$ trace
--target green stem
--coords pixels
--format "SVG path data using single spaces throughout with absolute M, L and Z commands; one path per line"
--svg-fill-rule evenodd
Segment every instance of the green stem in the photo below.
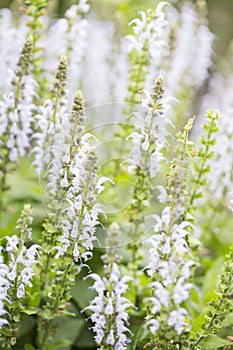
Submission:
M 55 316 L 56 315 L 59 309 L 59 304 L 62 298 L 64 291 L 65 289 L 66 291 L 67 286 L 66 281 L 67 283 L 66 277 L 69 272 L 70 268 L 71 268 L 71 264 L 67 264 L 67 265 L 64 271 L 63 276 L 61 283 L 61 290 L 56 296 L 56 300 L 54 304 L 51 308 L 51 314 L 52 312 Z M 45 350 L 50 330 L 52 325 L 53 319 L 49 319 L 51 320 L 46 320 L 44 326 L 43 325 L 44 330 L 40 347 L 41 350 Z
M 111 330 L 112 326 L 112 315 L 108 315 L 107 320 L 107 333 L 109 334 Z M 114 283 L 110 282 L 109 287 L 109 295 L 111 299 L 112 296 L 113 288 L 113 284 Z M 112 271 L 113 264 L 113 260 L 111 257 L 110 266 L 110 271 Z M 112 345 L 108 345 L 107 348 L 107 350 L 113 350 L 113 349 Z
M 208 154 L 210 146 L 211 136 L 213 132 L 214 122 L 214 120 L 212 120 L 209 131 L 208 130 L 207 141 L 205 146 L 205 150 L 204 152 L 205 156 L 202 160 L 201 166 L 200 166 L 197 179 L 195 182 L 195 186 L 190 198 L 189 204 L 187 208 L 184 213 L 183 218 L 182 216 L 182 221 L 185 220 L 186 216 L 190 211 L 192 207 L 198 191 L 200 187 L 200 183 L 203 175 L 205 164 L 206 166 L 207 157 L 206 157 Z

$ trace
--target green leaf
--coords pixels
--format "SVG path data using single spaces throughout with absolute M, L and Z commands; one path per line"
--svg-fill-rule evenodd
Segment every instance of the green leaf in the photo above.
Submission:
M 221 338 L 217 336 L 209 336 L 205 342 L 203 344 L 202 349 L 205 350 L 215 350 L 226 346 L 230 346 L 232 344 L 226 340 Z
M 38 310 L 36 309 L 23 309 L 23 313 L 27 315 L 31 315 L 39 313 L 38 312 Z
M 24 350 L 35 350 L 34 346 L 33 346 L 30 344 L 26 344 L 24 348 Z
M 33 283 L 32 287 L 28 287 L 27 290 L 27 296 L 26 296 L 24 305 L 26 306 L 25 313 L 31 315 L 29 314 L 37 313 L 37 309 L 40 303 L 41 296 L 40 289 L 40 282 L 38 276 L 35 275 L 33 278 L 32 285 Z
M 49 344 L 48 350 L 69 350 L 71 345 L 73 344 L 81 332 L 82 329 L 85 323 L 85 319 L 75 318 L 61 317 L 53 323 L 56 325 L 56 330 L 54 334 L 53 335 L 53 339 Z
M 137 333 L 135 335 L 132 342 L 131 346 L 131 350 L 136 350 L 138 343 L 139 340 L 145 329 L 144 328 L 144 323 L 139 329 Z
M 21 323 L 19 329 L 19 338 L 22 338 L 24 335 L 27 339 L 27 343 L 28 341 L 28 334 L 30 334 L 33 330 L 35 326 L 36 323 L 35 318 L 28 316 L 24 316 L 21 321 Z
M 84 281 L 82 280 L 78 280 L 78 285 L 74 286 L 72 289 L 72 297 L 74 301 L 78 306 L 81 310 L 85 308 L 89 303 L 89 301 L 93 298 L 94 294 L 89 288 L 93 283 L 92 279 L 88 279 Z
M 228 327 L 233 326 L 233 313 L 231 313 L 227 315 L 225 321 L 224 319 L 223 325 L 224 327 Z
M 224 262 L 223 257 L 219 257 L 221 258 L 216 259 L 209 270 L 207 272 L 201 290 L 202 288 L 202 296 L 203 306 L 207 304 L 211 299 L 215 299 L 216 298 L 215 289 L 216 291 L 217 281 L 219 276 L 221 272 L 224 265 Z
M 79 349 L 94 348 L 96 348 L 96 344 L 94 340 L 94 334 L 90 329 L 91 325 L 92 326 L 94 325 L 90 322 L 85 322 L 82 330 L 80 333 L 80 335 L 76 341 L 74 345 L 76 346 L 77 345 Z
M 69 340 L 65 339 L 61 339 L 56 341 L 52 344 L 48 344 L 46 347 L 46 350 L 61 350 L 66 349 L 66 350 L 70 349 L 70 345 L 73 343 Z

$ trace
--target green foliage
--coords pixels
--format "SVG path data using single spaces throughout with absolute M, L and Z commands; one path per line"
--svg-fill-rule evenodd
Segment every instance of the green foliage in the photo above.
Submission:
M 42 69 L 41 64 L 43 60 L 42 55 L 42 49 L 37 45 L 40 39 L 42 34 L 41 33 L 43 28 L 43 24 L 41 18 L 45 13 L 45 9 L 47 5 L 47 0 L 25 0 L 25 5 L 27 6 L 26 10 L 26 14 L 29 18 L 27 24 L 30 29 L 30 33 L 32 40 L 33 45 L 32 56 L 32 72 L 36 80 L 40 87 L 38 90 L 43 97 L 44 92 L 47 88 L 47 82 L 46 78 L 42 78 L 42 74 L 44 70 Z
M 192 205 L 195 205 L 195 200 L 202 197 L 202 186 L 205 186 L 207 182 L 207 175 L 210 171 L 209 161 L 213 156 L 213 147 L 216 142 L 216 136 L 215 136 L 219 129 L 218 126 L 219 111 L 214 110 L 210 110 L 206 113 L 207 123 L 202 126 L 205 132 L 205 135 L 201 136 L 200 141 L 200 147 L 197 152 L 197 156 L 195 150 L 193 154 L 195 156 L 195 160 L 192 179 L 192 187 L 191 191 L 190 202 L 187 207 L 185 215 L 191 212 Z
M 220 198 L 218 205 L 209 202 L 206 194 L 217 135 L 219 111 L 209 110 L 206 115 L 207 123 L 203 126 L 204 134 L 200 139 L 199 145 L 190 138 L 196 119 L 191 117 L 181 131 L 170 142 L 169 135 L 166 139 L 166 146 L 161 152 L 165 164 L 161 163 L 164 188 L 167 192 L 165 202 L 159 205 L 155 191 L 160 178 L 156 177 L 154 182 L 150 180 L 149 165 L 152 155 L 158 151 L 158 136 L 154 134 L 153 123 L 160 119 L 164 108 L 164 80 L 160 76 L 146 97 L 152 118 L 148 130 L 123 123 L 114 137 L 119 141 L 119 151 L 125 147 L 125 139 L 135 130 L 140 133 L 143 166 L 136 166 L 132 175 L 118 162 L 108 169 L 107 174 L 103 168 L 98 172 L 96 155 L 93 147 L 88 155 L 88 180 L 76 195 L 82 196 L 83 200 L 81 207 L 74 203 L 75 219 L 78 223 L 77 234 L 63 254 L 57 254 L 63 232 L 59 224 L 61 219 L 71 219 L 66 211 L 68 189 L 57 187 L 55 198 L 49 195 L 48 203 L 39 196 L 43 191 L 31 166 L 34 157 L 26 152 L 25 158 L 9 163 L 9 150 L 6 146 L 10 131 L 9 127 L 0 139 L 0 214 L 1 264 L 8 264 L 12 256 L 15 262 L 22 250 L 26 251 L 34 242 L 40 244 L 39 257 L 33 268 L 35 274 L 31 280 L 32 286 L 26 285 L 23 299 L 17 296 L 23 265 L 17 262 L 15 279 L 8 291 L 10 299 L 4 302 L 7 313 L 0 316 L 10 321 L 10 327 L 3 325 L 0 341 L 2 350 L 51 350 L 96 349 L 91 320 L 91 312 L 85 309 L 94 296 L 89 279 L 82 279 L 92 270 L 110 281 L 114 262 L 119 264 L 122 275 L 133 277 L 124 296 L 136 305 L 138 309 L 130 308 L 130 329 L 134 335 L 127 349 L 131 350 L 148 349 L 194 350 L 223 349 L 232 348 L 233 311 L 232 307 L 233 251 L 227 254 L 222 274 L 223 257 L 232 241 L 231 228 L 233 221 Z M 184 237 L 185 254 L 171 244 L 171 251 L 176 253 L 177 261 L 188 259 L 193 255 L 196 264 L 192 268 L 190 279 L 197 288 L 193 288 L 188 299 L 180 305 L 190 313 L 185 320 L 187 325 L 179 335 L 173 326 L 168 326 L 167 317 L 176 305 L 172 302 L 168 308 L 162 307 L 157 316 L 160 326 L 156 335 L 152 335 L 149 329 L 144 326 L 145 321 L 152 320 L 152 303 L 146 301 L 153 292 L 149 282 L 163 281 L 157 270 L 153 277 L 148 277 L 144 268 L 148 258 L 148 250 L 144 244 L 144 234 L 149 237 L 154 227 L 147 223 L 147 214 L 160 212 L 162 205 L 171 207 L 171 217 L 168 227 L 158 232 L 169 238 L 172 234 L 172 227 L 185 223 L 190 223 Z M 60 133 L 55 127 L 59 120 L 64 103 L 72 42 L 68 43 L 67 53 L 61 57 L 49 92 L 46 73 L 43 67 L 43 50 L 38 46 L 44 29 L 42 20 L 47 4 L 46 0 L 27 0 L 25 11 L 29 30 L 18 61 L 12 86 L 14 93 L 13 107 L 6 112 L 10 126 L 12 122 L 11 113 L 16 111 L 20 119 L 19 99 L 24 98 L 24 77 L 31 75 L 38 85 L 34 101 L 36 114 L 47 98 L 52 101 L 52 110 L 48 121 L 54 128 L 53 132 L 45 141 L 46 146 L 53 146 L 53 138 Z M 104 194 L 98 197 L 99 201 L 119 196 L 117 205 L 119 209 L 130 191 L 132 196 L 127 206 L 115 216 L 110 213 L 107 218 L 100 214 L 98 228 L 103 224 L 110 234 L 106 253 L 95 247 L 92 261 L 83 263 L 82 254 L 86 252 L 80 241 L 80 234 L 85 214 L 91 207 L 89 199 L 97 175 L 106 175 L 122 183 L 116 188 L 111 182 L 106 185 Z M 68 119 L 71 124 L 69 139 L 69 160 L 61 162 L 60 173 L 65 172 L 71 184 L 74 178 L 72 162 L 80 148 L 85 119 L 85 106 L 82 93 L 78 91 L 75 95 Z M 134 104 L 141 103 L 151 60 L 146 40 L 141 52 L 134 49 L 129 54 L 130 67 L 127 102 Z M 122 243 L 116 240 L 116 234 L 125 223 L 129 225 L 123 233 L 131 237 L 126 247 L 117 247 Z M 118 1 L 116 6 L 122 14 L 128 13 L 129 5 L 136 8 L 143 1 Z M 6 236 L 17 233 L 19 244 L 14 252 L 5 250 L 7 242 Z M 184 88 L 181 93 L 184 103 L 191 104 L 191 92 Z M 108 331 L 117 329 L 113 314 L 107 317 Z M 111 281 L 104 292 L 105 298 L 114 297 L 112 289 L 115 282 Z M 155 15 L 153 11 L 147 13 L 146 21 L 148 26 Z M 26 204 L 21 212 L 22 203 L 33 203 L 35 220 L 33 224 L 31 206 Z M 166 262 L 170 256 L 158 250 L 161 261 Z M 193 234 L 197 222 L 201 231 L 200 237 Z M 76 260 L 72 254 L 77 245 L 80 256 Z M 38 128 L 33 123 L 30 137 L 36 134 Z M 198 223 L 202 208 L 206 221 Z M 68 21 L 68 31 L 72 30 L 73 20 Z M 213 232 L 217 225 L 221 234 L 217 236 Z M 203 209 L 199 198 L 206 200 Z M 142 146 L 147 140 L 148 148 Z M 118 223 L 112 223 L 112 216 Z M 119 252 L 123 254 L 123 260 L 119 256 Z M 114 347 L 109 343 L 108 350 Z M 148 116 L 143 113 L 142 120 Z M 105 265 L 104 270 L 100 255 Z M 106 350 L 105 344 L 100 349 Z
M 221 334 L 222 330 L 222 325 L 224 320 L 229 312 L 232 312 L 233 308 L 232 300 L 233 288 L 232 282 L 233 278 L 233 250 L 231 249 L 225 260 L 224 269 L 220 277 L 220 281 L 217 288 L 216 293 L 216 298 L 208 302 L 208 306 L 205 315 L 206 320 L 202 324 L 201 329 L 196 333 L 199 335 L 192 348 L 190 349 L 205 349 L 206 343 L 204 343 L 203 348 L 201 344 L 212 334 Z M 230 342 L 225 340 L 219 339 L 221 340 L 217 340 L 216 346 L 221 345 L 230 345 Z M 209 340 L 207 343 L 210 349 L 213 345 L 213 341 Z

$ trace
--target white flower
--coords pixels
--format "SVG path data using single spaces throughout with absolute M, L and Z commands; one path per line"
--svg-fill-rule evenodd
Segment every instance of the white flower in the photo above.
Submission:
M 193 260 L 189 260 L 185 262 L 182 268 L 182 275 L 185 280 L 189 278 L 191 274 L 190 267 L 191 267 L 195 264 Z
M 110 277 L 110 282 L 113 282 L 118 283 L 120 276 L 120 272 L 117 264 L 115 263 L 113 263 L 112 268 L 111 274 Z M 120 294 L 122 293 L 121 291 Z
M 108 297 L 108 300 L 107 305 L 105 309 L 106 316 L 107 315 L 112 315 L 114 311 L 111 297 Z
M 3 319 L 0 318 L 0 328 L 4 325 L 9 324 L 7 320 Z
M 17 291 L 17 298 L 19 298 L 19 299 L 24 297 L 25 293 L 24 285 L 22 283 L 18 286 Z
M 121 295 L 126 291 L 128 287 L 126 283 L 133 278 L 126 276 L 120 279 L 120 272 L 119 267 L 115 262 L 111 265 L 104 266 L 112 272 L 107 276 L 102 278 L 96 274 L 89 275 L 85 278 L 91 277 L 95 281 L 91 289 L 95 290 L 98 294 L 85 309 L 92 311 L 91 319 L 94 324 L 92 328 L 95 333 L 95 340 L 98 345 L 113 345 L 115 349 L 126 349 L 126 345 L 129 341 L 128 337 L 124 334 L 130 330 L 125 325 L 128 320 L 128 314 L 126 310 L 134 305 Z M 111 329 L 109 333 L 108 324 L 111 319 Z M 106 338 L 106 342 L 102 343 L 104 338 Z
M 104 336 L 104 332 L 103 329 L 96 326 L 95 327 L 94 325 L 93 330 L 96 334 L 94 337 L 95 340 L 97 344 L 101 344 L 102 340 Z
M 3 316 L 8 313 L 5 308 L 5 302 L 10 305 L 12 302 L 12 295 L 15 293 L 22 308 L 23 304 L 22 300 L 25 296 L 25 286 L 32 287 L 32 281 L 34 274 L 33 267 L 37 262 L 36 258 L 38 257 L 38 245 L 34 244 L 29 248 L 25 247 L 22 237 L 20 242 L 19 238 L 15 235 L 11 236 L 6 236 L 7 243 L 5 248 L 0 247 L 0 329 L 4 324 L 8 324 L 8 321 L 5 320 Z M 7 265 L 3 263 L 3 262 L 6 257 L 7 254 Z M 28 232 L 26 236 L 31 237 L 31 232 Z M 27 229 L 30 231 L 30 228 Z
M 153 319 L 151 320 L 150 320 L 146 323 L 150 330 L 152 334 L 156 334 L 156 332 L 159 328 L 159 324 L 158 320 Z
M 97 189 L 98 194 L 102 193 L 102 191 L 103 191 L 105 187 L 102 184 L 106 182 L 107 181 L 111 182 L 114 186 L 114 182 L 110 179 L 106 177 L 101 177 L 97 182 L 96 187 L 96 191 Z
M 153 70 L 159 69 L 162 61 L 162 57 L 166 55 L 165 53 L 167 52 L 169 36 L 168 37 L 169 27 L 168 23 L 165 19 L 165 15 L 163 11 L 164 6 L 169 3 L 162 2 L 158 4 L 158 5 L 155 11 L 148 10 L 147 12 L 139 11 L 141 18 L 137 18 L 131 21 L 129 25 L 133 27 L 134 35 L 129 35 L 125 37 L 125 40 L 128 45 L 128 52 L 135 50 L 141 53 L 145 54 L 146 50 L 148 54 L 149 64 L 153 65 Z
M 14 93 L 11 93 L 7 96 L 5 95 L 3 100 L 0 105 L 0 124 L 2 124 L 0 131 L 0 136 L 2 132 L 6 132 L 6 128 L 8 128 L 7 137 L 8 137 L 5 141 L 5 145 L 9 150 L 9 160 L 13 162 L 17 160 L 19 157 L 23 157 L 30 148 L 31 134 L 32 133 L 31 126 L 33 119 L 33 115 L 36 108 L 33 102 L 35 86 L 38 85 L 30 78 L 24 76 L 21 83 L 23 87 L 20 92 L 16 102 L 16 97 Z M 10 107 L 13 100 L 16 106 Z
M 185 238 L 189 233 L 188 228 L 193 226 L 188 221 L 184 221 L 179 224 L 173 224 L 173 213 L 170 206 L 167 205 L 163 210 L 161 216 L 155 215 L 152 216 L 155 221 L 154 229 L 155 233 L 148 241 L 151 248 L 149 249 L 148 264 L 145 268 L 147 274 L 155 280 L 148 286 L 152 292 L 152 296 L 146 300 L 151 302 L 149 315 L 150 317 L 147 325 L 151 333 L 155 334 L 158 329 L 161 320 L 167 319 L 167 324 L 174 327 L 179 335 L 187 325 L 184 315 L 188 315 L 187 311 L 183 308 L 171 312 L 171 306 L 179 305 L 189 297 L 190 290 L 194 284 L 187 282 L 191 274 L 190 269 L 195 264 Z M 167 318 L 168 311 L 170 313 Z
M 171 210 L 169 206 L 166 206 L 163 211 L 161 217 L 157 216 L 159 215 L 155 215 L 151 216 L 155 219 L 156 222 L 154 226 L 153 225 L 154 232 L 160 232 L 164 230 L 165 232 L 166 230 L 167 232 L 170 221 L 171 214 Z
M 214 36 L 210 31 L 207 25 L 205 16 L 204 17 L 195 10 L 195 5 L 190 2 L 185 2 L 182 8 L 181 16 L 174 22 L 181 22 L 177 25 L 177 29 L 175 35 L 175 43 L 174 50 L 170 59 L 170 70 L 168 67 L 167 80 L 167 91 L 169 95 L 178 96 L 182 87 L 185 86 L 192 90 L 199 88 L 208 76 L 209 75 L 208 70 L 212 63 L 211 57 L 212 55 L 212 44 Z M 190 38 L 192 38 L 193 46 L 190 48 Z M 194 49 L 198 46 L 198 50 Z
M 19 240 L 18 242 L 18 237 L 15 235 L 11 236 L 8 236 L 6 237 L 7 241 L 6 251 L 10 253 L 11 253 L 15 252 L 18 248 Z
M 92 274 L 85 277 L 87 278 L 91 277 L 95 281 L 92 287 L 89 287 L 92 289 L 96 291 L 99 295 L 103 295 L 105 290 L 105 285 L 104 280 L 102 280 L 100 276 L 96 274 Z
M 34 244 L 33 244 L 30 248 L 26 249 L 27 265 L 27 266 L 31 266 L 35 264 L 37 256 L 38 258 L 39 256 L 38 250 L 39 246 L 40 245 Z
M 14 281 L 16 277 L 16 265 L 12 266 L 11 265 L 11 270 L 8 274 L 8 278 L 10 281 Z
M 16 26 L 14 21 L 14 17 L 9 9 L 5 8 L 0 10 L 0 23 L 1 27 L 0 42 L 1 61 L 0 70 L 1 81 L 0 82 L 0 91 L 5 93 L 9 93 L 12 88 L 12 84 L 11 84 L 13 76 L 12 68 L 16 67 L 22 47 L 28 34 L 28 30 L 25 19 L 25 16 L 20 16 L 18 25 Z
M 187 311 L 183 308 L 181 308 L 177 310 L 173 310 L 170 314 L 168 320 L 168 325 L 170 326 L 174 326 L 175 329 L 179 336 L 185 328 L 187 324 L 186 319 L 187 315 Z
M 182 277 L 180 278 L 179 278 L 174 289 L 173 296 L 175 304 L 180 304 L 189 297 L 189 291 L 192 287 L 193 289 L 193 284 L 189 283 L 184 283 L 184 278 Z
M 67 177 L 67 172 L 65 172 L 65 174 L 60 184 L 62 188 L 63 187 L 68 187 L 69 185 Z
M 74 261 L 77 262 L 79 261 L 80 255 L 77 243 L 76 242 L 74 246 L 73 253 Z
M 79 0 L 79 4 L 78 6 L 81 12 L 86 13 L 89 11 L 90 6 L 87 2 L 89 1 L 87 0 Z
M 113 345 L 114 345 L 115 341 L 114 332 L 115 331 L 111 330 L 107 338 L 106 343 L 106 344 Z
M 170 297 L 169 293 L 163 286 L 160 282 L 153 282 L 149 285 L 154 288 L 154 292 L 156 296 L 157 296 L 160 303 L 166 307 L 168 307 L 170 301 Z
M 169 238 L 171 237 L 167 237 L 166 241 L 162 249 L 162 253 L 165 254 L 169 254 L 171 249 L 170 242 L 171 239 Z
M 161 310 L 161 305 L 158 299 L 154 297 L 153 297 L 146 299 L 152 302 L 152 308 L 151 310 L 153 314 L 155 314 Z

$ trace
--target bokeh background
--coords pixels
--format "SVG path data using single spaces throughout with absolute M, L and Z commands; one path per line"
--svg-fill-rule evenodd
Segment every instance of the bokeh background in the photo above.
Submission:
M 222 57 L 228 54 L 228 49 L 233 37 L 233 0 L 207 0 L 208 8 L 208 15 L 210 28 L 216 36 L 215 49 L 218 57 Z M 155 6 L 156 2 L 155 0 L 90 0 L 91 7 L 94 12 L 103 19 L 111 19 L 115 18 L 123 20 L 126 27 L 128 21 L 135 17 L 138 10 L 140 10 Z M 64 12 L 71 4 L 75 3 L 75 0 L 48 0 L 49 5 L 52 5 L 56 17 L 62 16 Z M 23 4 L 23 0 L 0 0 L 0 8 L 18 5 L 19 7 Z M 184 0 L 167 0 L 175 6 L 180 6 Z

